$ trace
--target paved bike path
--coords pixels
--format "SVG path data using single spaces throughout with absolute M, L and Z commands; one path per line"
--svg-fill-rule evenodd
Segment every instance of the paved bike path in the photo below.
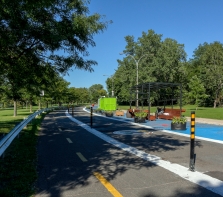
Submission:
M 116 147 L 93 135 L 74 122 L 73 122 L 66 117 L 64 111 L 55 111 L 46 116 L 43 122 L 38 145 L 38 168 L 39 172 L 37 197 L 41 196 L 45 197 L 52 196 L 112 196 L 110 192 L 96 179 L 93 172 L 99 172 L 124 196 L 128 197 L 137 196 L 141 197 L 180 196 L 184 197 L 189 196 L 220 196 L 202 187 L 188 181 L 164 169 Z M 140 129 L 140 127 L 101 117 L 94 117 L 94 128 L 109 136 L 145 151 L 148 147 L 152 148 L 158 152 L 162 149 L 170 152 L 174 150 L 161 142 L 158 142 L 163 134 L 156 130 L 150 137 L 140 136 L 125 136 L 112 134 L 114 130 L 127 129 Z M 84 123 L 89 124 L 89 115 L 78 108 L 75 112 L 74 117 Z M 178 141 L 174 141 L 178 148 L 185 147 L 187 143 Z M 81 153 L 87 161 L 83 162 L 76 153 Z M 157 137 L 155 145 L 154 143 L 152 137 Z M 148 144 L 139 143 L 144 139 Z M 161 148 L 155 148 L 158 144 Z

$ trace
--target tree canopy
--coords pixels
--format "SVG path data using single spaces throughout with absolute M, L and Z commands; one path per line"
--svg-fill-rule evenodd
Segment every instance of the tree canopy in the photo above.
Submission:
M 14 101 L 15 105 L 18 100 L 21 100 L 25 90 L 34 96 L 38 96 L 41 88 L 48 89 L 57 83 L 59 75 L 67 73 L 71 68 L 83 69 L 92 72 L 94 68 L 91 66 L 97 65 L 97 61 L 86 58 L 89 56 L 88 47 L 94 47 L 96 44 L 93 39 L 94 35 L 104 31 L 111 21 L 104 21 L 104 17 L 97 13 L 90 14 L 88 7 L 90 1 L 80 0 L 40 0 L 36 1 L 12 0 L 8 1 L 0 0 L 0 88 L 1 92 Z M 54 97 L 60 98 L 61 93 Z M 55 90 L 60 93 L 60 90 Z
M 109 22 L 102 22 L 102 16 L 97 13 L 89 16 L 89 11 L 87 6 L 89 2 L 82 0 L 45 0 L 33 1 L 15 0 L 7 1 L 1 0 L 0 19 L 0 42 L 1 50 L 0 57 L 1 65 L 0 70 L 5 71 L 17 62 L 23 57 L 28 57 L 37 60 L 41 62 L 44 61 L 57 68 L 58 71 L 65 72 L 73 66 L 77 68 L 85 69 L 89 71 L 93 71 L 92 65 L 97 65 L 96 61 L 92 60 L 86 60 L 84 57 L 88 56 L 87 48 L 90 46 L 96 46 L 92 36 L 106 29 Z
M 109 92 L 111 92 L 112 84 L 119 103 L 128 104 L 130 100 L 129 88 L 137 84 L 137 71 L 138 73 L 138 80 L 139 84 L 148 82 L 181 83 L 182 85 L 184 94 L 183 99 L 186 104 L 194 104 L 198 106 L 211 106 L 215 107 L 223 105 L 223 44 L 219 42 L 207 43 L 200 44 L 194 51 L 193 59 L 188 60 L 186 59 L 187 55 L 184 49 L 184 45 L 171 38 L 162 39 L 162 35 L 156 33 L 152 30 L 148 30 L 148 32 L 142 32 L 142 36 L 136 39 L 132 36 L 125 36 L 126 45 L 122 55 L 125 55 L 122 60 L 117 60 L 118 64 L 118 68 L 113 76 L 113 85 L 108 78 L 106 82 Z M 159 94 L 152 94 L 150 98 L 151 103 L 154 104 L 161 98 Z
M 152 82 L 172 82 L 177 83 L 182 81 L 184 77 L 184 70 L 183 66 L 186 61 L 186 53 L 184 50 L 184 44 L 179 44 L 176 40 L 169 38 L 162 40 L 162 35 L 156 34 L 152 29 L 147 32 L 143 32 L 141 37 L 135 41 L 133 36 L 125 36 L 126 46 L 123 52 L 126 56 L 122 60 L 118 60 L 118 68 L 114 76 L 115 82 L 114 80 L 116 94 L 121 102 L 128 102 L 129 98 L 129 88 L 136 84 L 136 74 L 137 70 L 136 63 L 138 60 L 138 69 L 139 83 Z

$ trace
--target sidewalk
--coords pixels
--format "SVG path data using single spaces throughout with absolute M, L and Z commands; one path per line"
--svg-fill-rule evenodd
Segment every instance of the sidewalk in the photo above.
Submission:
M 223 120 L 210 119 L 204 118 L 195 118 L 195 122 L 204 123 L 208 124 L 223 125 Z M 191 118 L 189 117 L 187 117 L 187 119 L 189 122 Z
M 197 118 L 196 116 L 195 121 L 196 122 L 201 123 L 212 124 L 219 125 L 223 125 L 223 120 L 210 119 L 204 118 Z M 190 117 L 186 117 L 189 122 L 191 119 Z M 125 114 L 127 110 L 122 110 L 120 111 L 124 111 Z

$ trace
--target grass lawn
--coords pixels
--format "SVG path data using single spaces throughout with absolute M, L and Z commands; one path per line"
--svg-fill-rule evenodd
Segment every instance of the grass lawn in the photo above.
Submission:
M 11 131 L 12 129 L 13 128 L 25 118 L 29 116 L 29 115 L 33 113 L 31 113 L 30 114 L 29 109 L 18 109 L 16 117 L 13 117 L 13 110 L 12 108 L 9 108 L 5 109 L 1 109 L 0 112 L 0 136 L 3 132 L 5 134 Z M 37 110 L 39 108 L 37 107 L 33 107 L 33 112 Z
M 184 116 L 189 117 L 190 117 L 191 113 L 191 111 L 195 111 L 195 116 L 199 118 L 207 118 L 214 119 L 223 120 L 223 108 L 199 107 L 196 111 L 196 106 L 194 105 L 186 105 L 182 107 L 182 109 L 186 109 L 186 112 L 183 113 Z M 129 109 L 129 106 L 124 106 L 120 105 L 119 104 L 118 109 L 124 110 Z M 157 107 L 151 107 L 151 111 L 152 113 L 156 111 Z M 144 106 L 144 109 L 148 109 L 148 106 Z M 178 108 L 179 110 L 179 106 L 174 106 L 174 108 Z M 171 108 L 171 106 L 166 106 L 166 108 Z M 132 106 L 133 110 L 135 107 L 136 106 Z
M 5 153 L 6 153 L 4 158 L 0 158 L 0 197 L 29 197 L 34 196 L 35 190 L 34 184 L 37 177 L 36 166 L 37 152 L 36 154 L 37 135 L 40 125 L 46 114 L 47 113 L 43 113 L 31 122 L 28 126 L 27 124 L 27 129 L 23 129 L 20 134 L 19 138 L 15 138 L 11 145 L 8 148 Z M 6 110 L 0 110 L 0 124 L 1 132 L 8 133 L 15 125 L 21 121 L 30 114 L 28 109 L 18 109 L 18 117 L 13 117 L 13 109 L 8 109 Z

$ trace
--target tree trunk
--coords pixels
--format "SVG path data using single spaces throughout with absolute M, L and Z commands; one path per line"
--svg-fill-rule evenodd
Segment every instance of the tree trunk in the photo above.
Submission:
M 26 110 L 28 107 L 28 101 L 26 101 Z
M 214 104 L 214 106 L 212 107 L 216 108 L 217 101 L 215 99 Z
M 41 108 L 41 101 L 39 99 L 39 111 Z
M 32 100 L 30 103 L 30 113 L 34 112 L 32 110 Z
M 17 115 L 17 103 L 14 99 L 14 117 L 18 116 Z

